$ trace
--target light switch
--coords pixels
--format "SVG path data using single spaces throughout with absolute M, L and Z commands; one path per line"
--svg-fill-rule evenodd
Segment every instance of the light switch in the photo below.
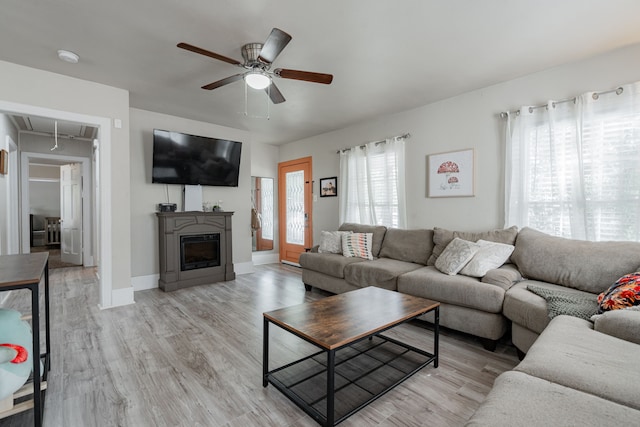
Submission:
M 121 129 L 122 127 L 122 120 L 120 119 L 114 119 L 114 127 L 118 129 Z

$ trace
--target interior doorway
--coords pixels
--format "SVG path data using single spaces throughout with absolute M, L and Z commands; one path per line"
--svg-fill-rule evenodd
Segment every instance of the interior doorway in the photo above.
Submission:
M 278 168 L 279 198 L 280 202 L 278 206 L 279 220 L 280 262 L 299 265 L 299 255 L 312 245 L 312 157 L 306 157 L 285 162 L 279 163 Z
M 40 251 L 44 248 L 52 249 L 60 266 L 81 265 L 88 267 L 96 266 L 95 247 L 96 237 L 94 232 L 95 212 L 92 202 L 95 198 L 92 185 L 91 158 L 27 152 L 22 152 L 22 190 L 22 242 L 23 252 Z M 74 165 L 76 181 L 84 182 L 76 187 L 72 193 L 65 192 L 62 177 L 63 169 L 69 165 Z M 39 186 L 46 183 L 51 187 L 50 194 L 53 198 L 46 200 L 37 196 L 43 193 Z M 65 210 L 65 206 L 74 208 L 71 220 Z M 53 172 L 39 172 L 49 169 Z
M 96 174 L 93 178 L 95 183 L 94 193 L 95 197 L 95 207 L 105 207 L 104 215 L 99 208 L 94 210 L 96 235 L 94 257 L 94 264 L 98 266 L 98 278 L 100 289 L 99 307 L 104 309 L 129 303 L 127 299 L 114 295 L 113 282 L 113 265 L 112 256 L 113 252 L 111 202 L 111 156 L 112 148 L 111 130 L 112 122 L 110 118 L 77 113 L 0 100 L 0 112 L 7 114 L 14 114 L 31 115 L 52 120 L 61 120 L 87 124 L 97 127 L 98 131 L 93 146 L 96 165 L 93 169 Z M 24 233 L 23 215 L 21 211 L 20 216 L 20 230 Z

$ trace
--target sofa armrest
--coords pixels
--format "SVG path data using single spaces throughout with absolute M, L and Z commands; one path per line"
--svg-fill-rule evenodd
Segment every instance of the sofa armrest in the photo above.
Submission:
M 594 316 L 594 330 L 628 341 L 638 344 L 640 344 L 640 311 L 620 309 L 606 312 L 601 315 Z
M 316 245 L 310 248 L 305 248 L 305 252 L 319 253 L 319 245 Z
M 481 282 L 491 284 L 503 288 L 505 291 L 509 289 L 516 283 L 522 280 L 522 277 L 518 269 L 512 264 L 506 264 L 496 269 L 489 270 L 483 278 L 482 276 Z

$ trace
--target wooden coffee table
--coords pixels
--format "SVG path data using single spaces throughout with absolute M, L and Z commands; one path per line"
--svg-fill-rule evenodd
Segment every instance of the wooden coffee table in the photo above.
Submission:
M 263 313 L 264 323 L 263 348 L 263 386 L 273 385 L 320 424 L 326 426 L 334 426 L 373 401 L 430 363 L 438 368 L 439 312 L 440 303 L 375 287 L 368 287 L 311 302 Z M 269 322 L 274 324 L 318 347 L 321 351 L 269 371 Z M 433 353 L 428 352 L 383 335 L 385 331 L 431 311 L 435 314 L 434 326 Z

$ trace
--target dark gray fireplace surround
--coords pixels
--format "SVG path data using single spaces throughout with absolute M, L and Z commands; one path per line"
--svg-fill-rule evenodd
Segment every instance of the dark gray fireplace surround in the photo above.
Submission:
M 159 247 L 160 277 L 158 284 L 163 291 L 170 291 L 193 286 L 231 280 L 235 280 L 235 275 L 232 254 L 232 232 L 231 221 L 233 212 L 158 212 Z M 214 263 L 219 265 L 210 266 L 212 262 L 192 263 L 198 264 L 198 268 L 184 268 L 185 260 L 181 252 L 185 241 L 190 242 L 193 236 L 207 236 L 216 235 L 214 240 L 219 242 L 219 247 L 215 256 L 219 259 Z M 212 238 L 206 237 L 206 241 L 210 242 Z

